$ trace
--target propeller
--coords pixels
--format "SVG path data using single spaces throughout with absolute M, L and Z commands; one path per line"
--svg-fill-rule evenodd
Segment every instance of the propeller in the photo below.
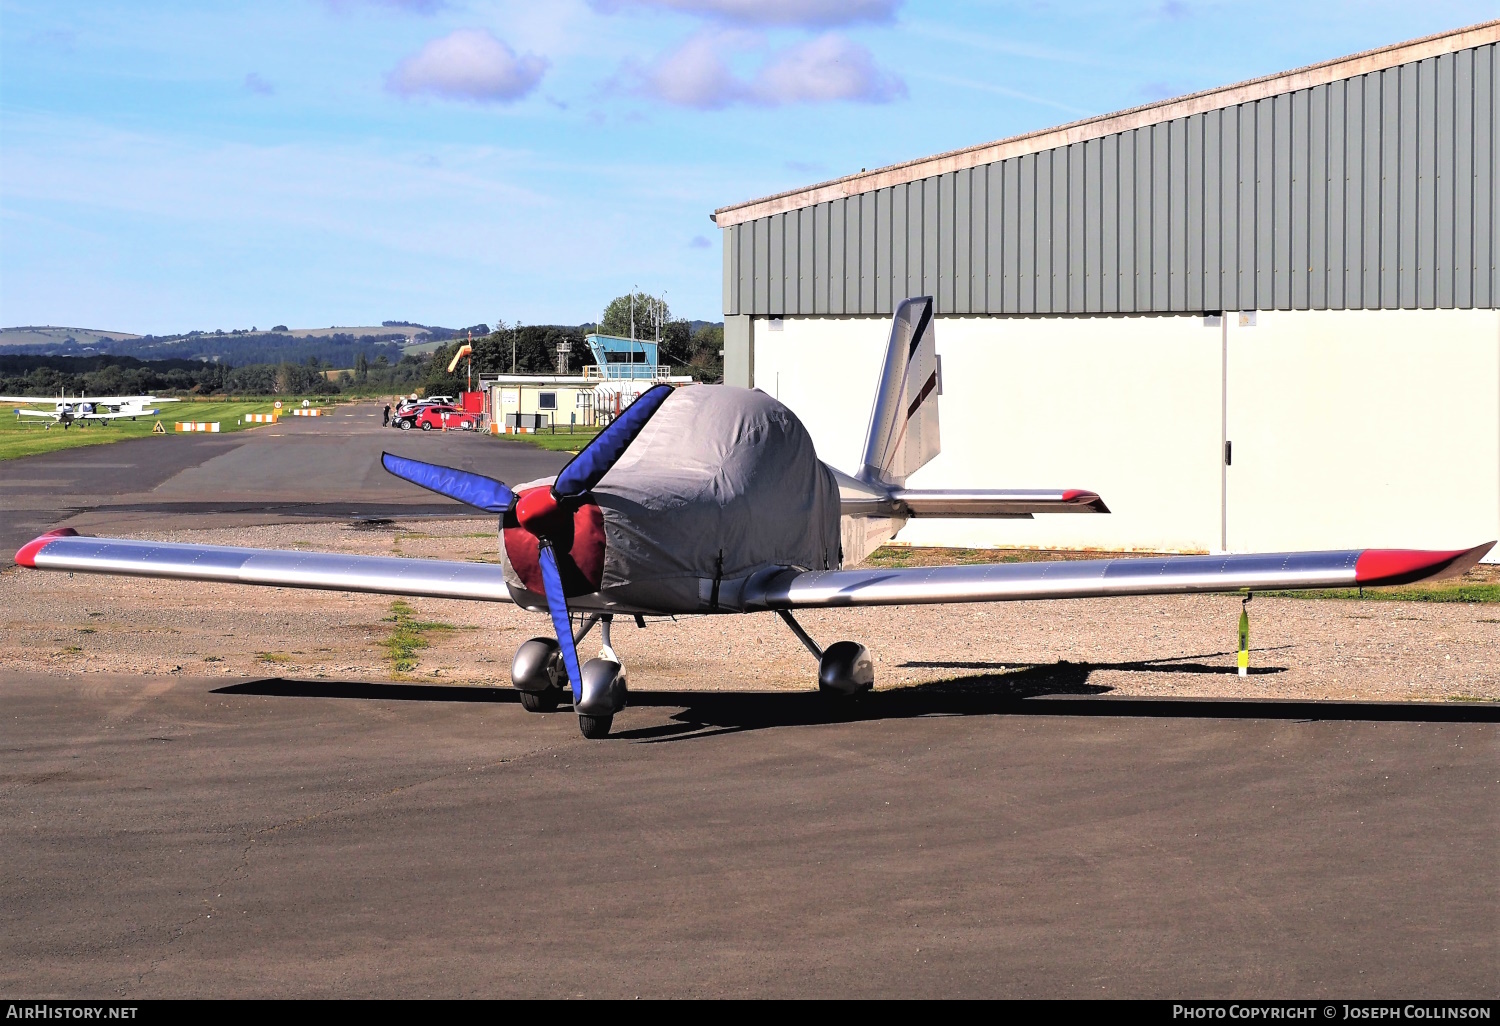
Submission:
M 383 453 L 382 464 L 388 472 L 414 484 L 488 512 L 503 513 L 514 504 L 515 496 L 511 489 L 501 482 L 478 474 Z
M 382 462 L 387 471 L 407 481 L 488 512 L 503 514 L 513 508 L 518 524 L 538 540 L 538 560 L 547 604 L 576 703 L 581 700 L 582 677 L 558 557 L 558 547 L 567 548 L 573 533 L 573 515 L 588 494 L 624 454 L 674 389 L 664 384 L 648 389 L 590 441 L 560 472 L 551 487 L 528 490 L 518 498 L 511 489 L 499 481 L 473 473 L 383 453 Z
M 554 548 L 550 542 L 544 540 L 539 549 L 539 559 L 548 607 L 570 684 L 574 703 L 580 702 L 582 696 L 581 690 L 582 676 L 564 590 Z
M 593 488 L 624 453 L 673 390 L 671 386 L 663 384 L 655 386 L 643 393 L 604 429 L 560 472 L 551 489 L 553 496 L 558 499 L 579 497 Z

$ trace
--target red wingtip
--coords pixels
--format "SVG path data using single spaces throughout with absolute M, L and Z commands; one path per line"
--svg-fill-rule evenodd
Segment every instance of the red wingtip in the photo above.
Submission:
M 15 556 L 15 561 L 18 565 L 35 568 L 35 558 L 40 551 L 53 540 L 60 537 L 68 537 L 77 536 L 78 532 L 71 528 L 62 528 L 47 532 L 28 543 L 18 550 Z
M 1396 549 L 1373 549 L 1362 552 L 1356 561 L 1356 584 L 1367 586 L 1392 585 L 1410 583 L 1421 580 L 1446 578 L 1459 576 L 1475 565 L 1495 545 L 1493 541 L 1465 550 L 1443 551 Z
M 1087 506 L 1096 512 L 1103 513 L 1111 512 L 1098 494 L 1088 490 L 1078 489 L 1067 489 L 1062 494 L 1062 501 L 1066 503 Z

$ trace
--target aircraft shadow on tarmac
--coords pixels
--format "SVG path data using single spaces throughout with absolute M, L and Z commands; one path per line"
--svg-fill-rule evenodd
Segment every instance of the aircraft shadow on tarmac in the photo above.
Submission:
M 857 699 L 831 699 L 812 692 L 687 691 L 631 691 L 631 707 L 674 709 L 667 724 L 615 731 L 610 738 L 648 743 L 696 739 L 757 729 L 934 716 L 1015 716 L 1019 715 L 1313 721 L 1500 722 L 1500 704 L 1194 698 L 1104 697 L 1113 689 L 1088 682 L 1095 670 L 1234 675 L 1234 668 L 1197 661 L 1233 652 L 1119 663 L 1061 662 L 1041 664 L 970 662 L 908 662 L 903 666 L 990 671 L 868 694 Z M 519 703 L 513 688 L 266 678 L 226 686 L 213 693 L 298 698 L 339 698 L 430 702 Z M 1253 675 L 1284 673 L 1286 667 L 1251 667 Z

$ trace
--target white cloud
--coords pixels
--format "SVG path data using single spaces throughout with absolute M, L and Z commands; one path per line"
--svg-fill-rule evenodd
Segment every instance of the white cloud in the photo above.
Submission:
M 771 106 L 803 102 L 808 103 L 838 101 L 883 103 L 906 97 L 906 85 L 898 75 L 880 68 L 868 49 L 832 32 L 772 54 L 766 62 L 748 79 L 736 74 L 730 58 L 759 45 L 759 37 L 743 32 L 704 32 L 695 34 L 678 47 L 644 66 L 630 62 L 621 70 L 629 90 L 673 105 L 715 110 L 737 103 Z
M 757 72 L 751 91 L 760 102 L 770 104 L 843 100 L 870 103 L 884 103 L 907 96 L 906 84 L 898 75 L 879 68 L 868 49 L 843 37 L 831 33 L 788 49 Z
M 892 20 L 903 0 L 592 0 L 594 8 L 610 13 L 630 7 L 674 11 L 741 25 L 774 26 L 829 27 L 860 22 L 884 22 Z
M 549 65 L 546 59 L 530 53 L 520 57 L 505 43 L 485 29 L 460 29 L 425 44 L 418 52 L 401 63 L 388 77 L 388 87 L 403 96 L 426 93 L 449 98 L 479 101 L 512 102 L 525 96 L 537 86 Z
M 705 109 L 720 108 L 749 97 L 746 84 L 736 77 L 727 60 L 729 51 L 742 48 L 750 41 L 735 33 L 702 32 L 692 36 L 676 49 L 652 61 L 648 68 L 629 63 L 624 71 L 627 79 L 633 80 L 632 91 L 675 105 Z

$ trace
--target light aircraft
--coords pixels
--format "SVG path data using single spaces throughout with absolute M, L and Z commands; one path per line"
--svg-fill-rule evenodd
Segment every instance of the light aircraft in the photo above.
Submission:
M 132 396 L 88 397 L 47 399 L 32 397 L 0 397 L 0 403 L 13 403 L 37 405 L 53 404 L 53 410 L 15 409 L 18 417 L 50 418 L 54 423 L 61 423 L 66 431 L 74 421 L 104 421 L 158 414 L 159 410 L 147 407 L 153 403 L 178 402 L 176 398 L 160 398 L 149 395 Z
M 1040 513 L 1104 514 L 1109 511 L 1098 494 L 1082 490 L 924 490 L 905 488 L 905 479 L 939 452 L 938 400 L 941 384 L 929 296 L 904 300 L 895 313 L 869 425 L 862 466 L 850 476 L 820 462 L 807 431 L 791 411 L 760 391 L 725 386 L 653 387 L 634 401 L 555 477 L 512 487 L 481 475 L 386 454 L 382 464 L 394 475 L 499 517 L 500 565 L 83 537 L 67 528 L 38 537 L 16 553 L 17 564 L 43 569 L 508 602 L 550 615 L 555 635 L 522 643 L 512 661 L 512 682 L 529 711 L 554 711 L 568 690 L 584 736 L 604 737 L 629 697 L 625 669 L 610 640 L 613 617 L 700 614 L 776 613 L 817 661 L 819 690 L 833 696 L 854 696 L 874 686 L 873 664 L 866 646 L 845 640 L 821 648 L 795 619 L 795 610 L 814 608 L 1387 585 L 1463 573 L 1494 543 L 1459 551 L 1366 550 L 1118 559 L 898 569 L 857 567 L 857 563 L 914 517 L 1030 517 Z M 601 656 L 579 664 L 577 646 L 597 623 L 602 630 Z

